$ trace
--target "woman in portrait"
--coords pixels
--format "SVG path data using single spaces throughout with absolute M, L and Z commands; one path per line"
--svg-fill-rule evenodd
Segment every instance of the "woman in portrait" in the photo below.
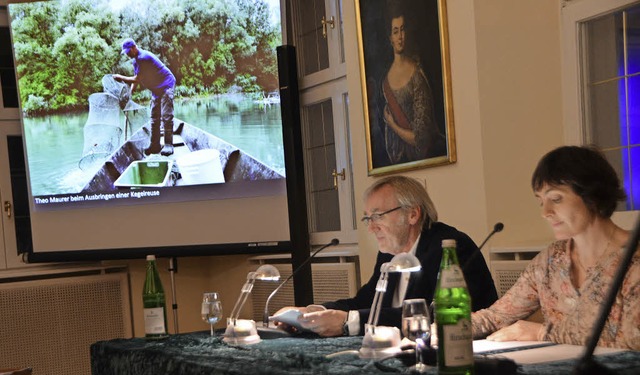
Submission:
M 420 160 L 436 156 L 446 155 L 446 144 L 444 135 L 439 131 L 434 114 L 434 100 L 429 82 L 418 60 L 407 54 L 407 39 L 406 20 L 403 10 L 394 2 L 389 5 L 388 15 L 389 33 L 389 40 L 393 50 L 393 60 L 384 78 L 382 86 L 382 92 L 384 99 L 384 107 L 383 114 L 385 126 L 384 133 L 386 150 L 391 164 L 397 164 Z

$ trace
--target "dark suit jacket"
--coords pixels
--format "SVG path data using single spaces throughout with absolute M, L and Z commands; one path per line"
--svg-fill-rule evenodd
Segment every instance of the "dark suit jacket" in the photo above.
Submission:
M 423 228 L 416 252 L 416 257 L 420 260 L 422 267 L 421 271 L 412 273 L 407 288 L 405 299 L 424 298 L 430 305 L 435 290 L 442 254 L 442 248 L 441 244 L 443 239 L 455 239 L 457 244 L 457 253 L 472 300 L 472 307 L 473 311 L 489 307 L 498 297 L 491 275 L 486 263 L 477 246 L 469 236 L 453 227 L 440 222 L 432 223 L 431 228 Z M 375 293 L 375 288 L 380 276 L 380 266 L 392 259 L 394 255 L 378 252 L 375 268 L 370 280 L 358 291 L 355 297 L 322 304 L 327 308 L 346 311 L 353 310 L 358 310 L 360 315 L 361 335 L 364 331 L 364 325 L 368 319 L 371 306 Z M 401 308 L 391 308 L 392 300 L 399 278 L 397 273 L 390 273 L 387 290 L 383 298 L 378 324 L 382 326 L 393 326 L 401 328 Z

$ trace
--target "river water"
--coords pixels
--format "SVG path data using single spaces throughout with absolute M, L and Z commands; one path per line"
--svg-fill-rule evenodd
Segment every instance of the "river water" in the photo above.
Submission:
M 267 104 L 255 102 L 250 98 L 237 94 L 200 99 L 176 100 L 174 113 L 176 118 L 198 127 L 228 142 L 284 175 L 285 173 L 280 104 Z M 86 143 L 93 141 L 84 137 L 84 130 L 89 114 L 89 110 L 85 112 L 24 118 L 24 129 L 28 165 L 31 182 L 32 194 L 36 196 L 42 195 L 75 193 L 80 191 L 97 171 L 102 163 L 94 164 L 88 169 L 81 169 L 79 165 Z M 137 122 L 127 133 L 135 132 L 143 123 Z M 120 127 L 124 130 L 124 115 L 120 114 Z M 120 144 L 125 142 L 125 134 L 119 137 Z

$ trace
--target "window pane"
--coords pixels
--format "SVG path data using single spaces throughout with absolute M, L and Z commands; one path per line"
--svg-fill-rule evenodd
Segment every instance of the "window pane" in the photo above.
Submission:
M 625 109 L 623 80 L 614 80 L 592 86 L 590 90 L 590 106 L 589 110 L 590 120 L 590 128 L 588 134 L 588 143 L 594 143 L 603 148 L 607 148 L 616 147 L 622 144 L 627 144 L 626 139 L 626 125 L 624 113 Z M 620 124 L 620 130 L 615 132 L 616 124 Z M 621 140 L 621 135 L 624 136 Z
M 314 199 L 312 203 L 313 204 L 316 215 L 313 225 L 312 232 L 318 232 L 336 231 L 340 230 L 340 218 L 338 197 L 335 193 L 336 190 L 329 190 L 314 194 Z
M 603 153 L 605 157 L 617 172 L 618 176 L 622 182 L 624 188 L 627 193 L 627 200 L 619 203 L 616 209 L 617 211 L 631 210 L 631 200 L 628 192 L 630 191 L 631 185 L 629 166 L 629 149 L 626 148 L 621 150 L 612 150 L 604 151 Z
M 631 147 L 630 150 L 630 155 L 629 172 L 628 170 L 629 178 L 629 182 L 630 186 L 626 191 L 628 196 L 627 201 L 627 209 L 632 210 L 636 210 L 640 209 L 640 147 Z
M 628 65 L 628 74 L 640 73 L 640 6 L 637 6 L 627 11 L 627 36 L 628 44 L 627 42 Z
M 599 82 L 600 81 L 613 78 L 624 73 L 618 69 L 623 65 L 623 36 L 621 28 L 622 22 L 622 14 L 620 12 L 601 17 L 586 24 L 586 46 L 589 74 L 589 83 Z
M 308 202 L 310 209 L 309 213 L 311 230 L 313 232 L 336 231 L 341 229 L 338 191 L 334 187 L 334 182 L 332 173 L 336 167 L 336 153 L 333 135 L 333 111 L 331 98 L 317 103 L 305 105 L 303 109 L 303 120 L 305 143 L 305 151 L 307 182 L 309 194 Z
M 340 41 L 339 39 L 340 51 L 340 62 L 343 63 L 345 62 L 344 40 L 343 16 L 342 9 L 342 0 L 338 0 L 339 24 L 339 35 Z
M 299 58 L 301 62 L 302 75 L 308 75 L 327 68 L 329 64 L 328 55 L 328 47 L 326 39 L 322 34 L 322 26 L 320 20 L 326 13 L 324 0 L 307 0 L 300 1 L 296 7 L 298 24 L 297 23 L 298 31 L 297 45 L 300 51 Z
M 628 78 L 628 96 L 627 103 L 629 134 L 629 143 L 632 145 L 640 145 L 640 76 L 636 76 Z
M 640 209 L 640 147 L 632 147 L 615 150 L 604 151 L 604 155 L 614 168 L 621 180 L 625 191 L 627 195 L 626 201 L 619 203 L 617 210 L 621 211 L 628 210 L 636 210 Z
M 311 148 L 324 146 L 325 141 L 324 133 L 325 123 L 325 118 L 324 114 L 327 110 L 331 112 L 331 103 L 330 98 L 326 100 L 315 104 L 304 106 L 306 128 L 309 134 L 307 138 L 309 147 Z

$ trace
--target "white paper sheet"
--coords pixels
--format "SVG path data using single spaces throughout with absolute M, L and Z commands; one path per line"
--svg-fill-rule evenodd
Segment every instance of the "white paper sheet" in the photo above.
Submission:
M 294 327 L 300 331 L 309 331 L 301 325 L 298 319 L 302 314 L 297 310 L 293 309 L 289 309 L 279 314 L 269 317 L 269 320 L 273 322 L 282 322 Z
M 490 355 L 487 357 L 499 357 L 512 359 L 519 364 L 529 364 L 549 362 L 580 358 L 580 357 L 584 355 L 585 347 L 583 346 L 561 344 L 555 345 L 541 347 L 530 349 Z M 597 347 L 593 355 L 608 354 L 624 351 L 624 349 Z
M 473 348 L 474 354 L 478 354 L 490 351 L 510 349 L 513 348 L 524 347 L 545 346 L 553 344 L 548 341 L 509 341 L 503 342 L 484 340 L 473 340 Z

